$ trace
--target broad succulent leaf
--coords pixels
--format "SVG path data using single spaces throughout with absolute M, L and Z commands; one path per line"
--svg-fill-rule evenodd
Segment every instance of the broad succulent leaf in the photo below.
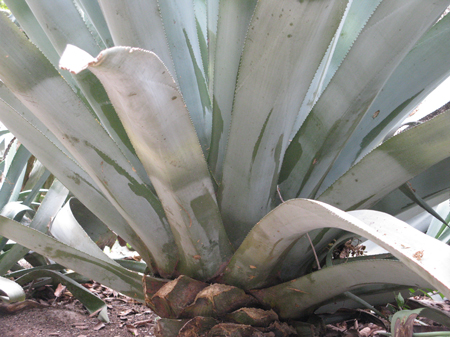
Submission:
M 45 126 L 38 124 L 42 129 L 38 128 L 25 116 L 4 102 L 0 100 L 0 118 L 5 125 L 21 139 L 22 143 L 36 155 L 45 166 L 53 172 L 60 181 L 86 205 L 95 214 L 106 224 L 113 230 L 133 246 L 141 255 L 146 262 L 151 261 L 148 250 L 141 238 L 136 233 L 128 224 L 122 216 L 104 196 L 90 177 L 74 160 L 67 155 L 67 150 L 56 138 L 50 139 L 45 136 L 53 135 Z M 52 142 L 56 140 L 57 144 Z M 30 114 L 29 110 L 24 107 Z
M 304 96 L 318 66 L 336 30 L 345 7 L 344 2 L 334 1 L 312 1 L 305 3 L 289 1 L 279 2 L 258 2 L 250 24 L 239 70 L 233 107 L 231 124 L 225 159 L 219 200 L 225 225 L 232 242 L 237 247 L 254 224 L 273 207 L 270 198 L 275 191 L 283 155 L 288 142 L 288 137 L 302 101 L 297 98 Z M 281 55 L 278 50 L 285 50 Z
M 447 271 L 440 267 L 442 260 L 450 259 L 450 247 L 422 233 L 403 222 L 389 215 L 380 212 L 365 210 L 346 213 L 329 205 L 316 201 L 304 199 L 294 199 L 286 202 L 276 208 L 260 221 L 251 231 L 234 255 L 226 269 L 223 278 L 226 283 L 241 287 L 245 289 L 251 289 L 263 287 L 267 281 L 267 277 L 291 247 L 292 243 L 305 234 L 314 229 L 320 228 L 333 227 L 352 232 L 371 240 L 390 251 L 398 259 L 428 282 L 445 294 L 450 294 L 450 275 Z
M 373 103 L 386 81 L 401 61 L 418 40 L 436 21 L 448 5 L 447 1 L 437 2 L 431 5 L 422 1 L 388 1 L 382 1 L 368 21 L 334 76 L 289 146 L 284 161 L 280 179 L 281 186 L 286 198 L 304 197 L 315 198 L 318 190 L 345 143 L 364 115 Z M 389 45 L 383 41 L 387 35 L 390 40 Z M 346 85 L 351 78 L 352 85 Z M 393 17 L 392 12 L 398 13 Z M 393 30 L 398 33 L 392 35 Z
M 395 129 L 408 114 L 439 84 L 450 75 L 450 60 L 447 56 L 450 51 L 450 43 L 447 37 L 450 32 L 450 16 L 445 16 L 428 31 L 422 37 L 395 70 L 370 108 L 366 113 L 343 149 L 323 183 L 320 193 L 330 185 L 356 162 L 360 160 L 382 141 L 390 130 Z
M 11 143 L 12 134 L 0 139 L 0 151 L 11 145 L 0 166 L 17 184 L 0 188 L 1 213 L 19 221 L 30 205 L 35 208 L 41 203 L 35 197 L 48 173 L 37 168 L 22 192 L 27 147 L 91 212 L 75 199 L 69 201 L 50 226 L 56 239 L 5 217 L 0 217 L 0 269 L 6 269 L 29 249 L 33 250 L 34 277 L 46 262 L 40 253 L 61 264 L 47 266 L 60 271 L 63 265 L 78 272 L 73 279 L 91 278 L 146 303 L 166 316 L 223 315 L 236 306 L 253 305 L 255 299 L 243 291 L 250 291 L 265 305 L 273 307 L 283 319 L 302 319 L 314 312 L 330 312 L 338 306 L 357 307 L 354 295 L 375 305 L 391 299 L 393 291 L 404 294 L 408 287 L 434 288 L 450 296 L 450 274 L 441 265 L 450 259 L 448 228 L 427 221 L 419 227 L 440 238 L 443 243 L 386 214 L 361 208 L 369 207 L 388 212 L 404 220 L 417 221 L 417 204 L 431 210 L 449 192 L 449 111 L 420 126 L 396 136 L 373 149 L 427 93 L 449 74 L 448 37 L 450 15 L 435 23 L 450 1 L 376 0 L 368 5 L 356 0 L 323 1 L 147 0 L 77 0 L 56 3 L 31 0 L 5 0 L 18 20 L 19 29 L 2 15 L 0 21 L 0 119 L 19 139 Z M 333 260 L 337 265 L 329 267 L 333 240 L 354 235 L 374 241 L 392 254 Z M 100 239 L 114 237 L 102 222 L 138 251 L 145 263 L 110 260 L 96 245 Z M 46 231 L 41 224 L 59 209 L 67 191 L 56 181 L 30 226 Z M 206 285 L 203 281 L 225 283 L 212 285 L 201 291 L 188 288 L 195 283 Z M 245 301 L 234 300 L 223 289 L 234 289 Z M 175 288 L 173 284 L 188 276 L 196 278 Z M 70 44 L 60 63 L 73 72 L 58 69 L 58 59 Z M 55 188 L 61 192 L 56 202 L 51 202 Z M 398 195 L 407 185 L 410 197 Z M 206 318 L 208 329 L 216 321 Z M 19 243 L 6 245 L 7 237 Z M 190 299 L 178 300 L 187 291 Z M 322 200 L 293 199 L 298 196 Z M 220 323 L 215 331 L 226 329 Z
M 68 43 L 83 49 L 90 53 L 96 55 L 106 47 L 96 39 L 86 25 L 79 13 L 74 2 L 70 5 L 63 2 L 53 3 L 49 2 L 41 3 L 39 1 L 29 0 L 28 4 L 58 53 L 60 57 Z M 83 96 L 90 103 L 85 106 L 92 108 L 95 115 L 102 124 L 105 129 L 126 157 L 132 164 L 134 168 L 144 182 L 149 184 L 149 180 L 143 168 L 141 163 L 137 157 L 125 131 L 103 87 L 96 77 L 91 72 L 87 72 L 73 76 L 78 88 L 82 90 Z
M 153 259 L 149 264 L 163 275 L 171 275 L 174 271 L 177 261 L 176 247 L 160 202 L 148 187 L 133 170 L 131 165 L 114 142 L 48 61 L 5 16 L 0 16 L 3 37 L 0 42 L 0 52 L 7 61 L 0 64 L 0 75 L 3 80 L 8 82 L 8 87 L 55 135 L 65 146 L 93 179 L 102 192 L 133 228 L 142 239 L 151 253 Z M 160 251 L 173 251 L 169 254 L 159 254 Z
M 365 157 L 342 176 L 322 194 L 317 199 L 345 210 L 368 208 L 372 206 L 388 193 L 406 182 L 415 176 L 450 156 L 450 139 L 446 137 L 450 123 L 450 110 L 410 130 L 404 132 L 390 139 L 378 147 Z M 388 168 L 388 174 L 385 173 Z M 346 198 L 342 198 L 344 194 Z
M 58 212 L 63 204 L 69 192 L 60 182 L 56 181 L 49 190 L 41 205 L 29 225 L 29 227 L 44 233 L 46 233 L 48 229 L 47 227 Z M 18 261 L 29 252 L 29 248 L 17 244 L 5 253 L 5 256 L 0 261 L 0 275 L 4 274 Z
M 91 32 L 94 35 L 103 42 L 106 47 L 111 47 L 114 45 L 113 40 L 100 6 L 97 1 L 83 0 L 75 0 L 76 5 L 79 7 L 80 14 Z
M 5 2 L 17 20 L 21 22 L 21 28 L 25 30 L 31 41 L 38 47 L 54 66 L 56 68 L 58 67 L 60 55 L 58 53 L 47 36 L 25 0 L 6 0 Z M 77 84 L 68 71 L 62 71 L 61 74 L 70 85 L 73 88 L 77 88 Z
M 187 110 L 174 81 L 158 57 L 153 53 L 138 49 L 116 47 L 104 51 L 95 59 L 84 54 L 87 60 L 84 66 L 93 72 L 102 82 L 108 93 L 153 184 L 165 210 L 180 253 L 179 271 L 188 275 L 193 275 L 201 279 L 207 279 L 213 276 L 217 270 L 217 266 L 222 264 L 231 254 L 231 248 L 224 230 L 207 166 Z M 64 68 L 71 69 L 71 59 L 84 60 L 80 50 L 76 50 L 69 46 L 60 62 Z M 84 69 L 74 63 L 74 70 Z
M 25 300 L 25 292 L 22 287 L 15 282 L 9 279 L 0 276 L 0 300 L 10 303 L 19 302 Z
M 428 202 L 432 207 L 448 199 L 450 187 L 450 157 L 432 166 L 412 179 L 407 182 L 410 184 L 415 191 L 415 193 Z M 419 213 L 420 211 L 416 204 L 404 195 L 399 189 L 395 189 L 378 201 L 371 209 L 377 210 L 396 216 L 401 216 L 400 214 L 409 210 L 412 211 L 405 217 L 400 218 L 405 221 Z
M 318 307 L 331 301 L 337 296 L 346 291 L 358 290 L 358 285 L 377 284 L 385 284 L 408 285 L 412 287 L 427 287 L 428 283 L 417 276 L 417 274 L 410 270 L 404 265 L 398 261 L 380 260 L 368 261 L 351 262 L 344 264 L 323 269 L 294 280 L 268 288 L 259 290 L 252 290 L 251 293 L 266 305 L 272 307 L 279 315 L 282 319 L 299 319 L 303 318 L 308 314 L 312 314 Z
M 214 177 L 217 181 L 221 182 L 224 160 L 224 156 L 228 140 L 231 122 L 231 115 L 234 95 L 240 61 L 246 36 L 248 32 L 249 26 L 257 1 L 253 0 L 249 1 L 244 1 L 234 0 L 232 1 L 220 1 L 218 10 L 220 14 L 218 17 L 215 39 L 214 77 L 209 79 L 214 82 L 212 87 L 213 96 L 212 100 L 213 104 L 213 124 L 211 140 L 211 148 L 209 153 L 208 162 Z
M 163 22 L 168 44 L 175 67 L 175 73 L 170 74 L 177 79 L 185 102 L 198 136 L 199 140 L 206 157 L 210 147 L 211 131 L 212 110 L 206 77 L 204 70 L 196 24 L 194 9 L 194 2 L 191 0 L 169 0 L 165 1 L 158 1 L 161 17 Z
M 0 210 L 10 201 L 14 201 L 18 199 L 12 197 L 15 190 L 16 185 L 22 185 L 16 182 L 23 180 L 23 172 L 27 163 L 29 158 L 30 158 L 31 154 L 24 146 L 20 146 L 16 153 L 12 162 L 9 168 L 5 177 L 5 180 L 1 186 L 0 191 Z
M 330 45 L 311 83 L 303 102 L 291 132 L 290 139 L 294 137 L 324 90 L 327 86 L 339 67 L 359 34 L 378 5 L 380 4 L 381 0 L 373 1 L 366 3 L 352 0 L 348 2 L 347 8 L 343 16 L 339 27 L 336 32 Z
M 63 265 L 69 269 L 76 270 L 81 274 L 98 281 L 128 296 L 130 296 L 138 300 L 144 301 L 144 296 L 142 286 L 142 275 L 128 270 L 113 263 L 107 262 L 94 257 L 87 253 L 78 250 L 62 243 L 40 232 L 4 217 L 0 217 L 0 234 L 22 244 L 30 249 L 50 258 L 56 262 Z
M 51 223 L 49 230 L 52 236 L 61 242 L 66 244 L 81 251 L 89 252 L 89 254 L 101 260 L 104 260 L 110 263 L 114 263 L 105 254 L 99 246 L 103 238 L 101 236 L 107 237 L 109 235 L 108 230 L 93 214 L 89 214 L 89 211 L 84 210 L 84 214 L 80 214 L 81 217 L 76 214 L 81 210 L 76 208 L 77 206 L 76 199 L 70 199 L 59 211 Z M 112 243 L 114 243 L 115 235 L 112 238 Z

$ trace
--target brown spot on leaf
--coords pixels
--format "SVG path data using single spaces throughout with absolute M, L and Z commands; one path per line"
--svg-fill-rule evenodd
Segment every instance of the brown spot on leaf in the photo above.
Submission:
M 413 257 L 419 261 L 421 261 L 422 257 L 423 257 L 423 253 L 424 251 L 422 250 L 420 251 L 416 251 L 418 252 L 414 253 Z

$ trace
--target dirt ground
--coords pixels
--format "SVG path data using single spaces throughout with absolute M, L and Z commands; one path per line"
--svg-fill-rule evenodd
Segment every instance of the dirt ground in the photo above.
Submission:
M 96 317 L 91 317 L 82 304 L 67 293 L 60 298 L 47 300 L 38 300 L 42 307 L 34 308 L 36 301 L 30 302 L 22 308 L 15 309 L 13 313 L 7 313 L 2 310 L 0 312 L 0 337 L 34 336 L 38 337 L 57 336 L 93 337 L 102 336 L 114 337 L 123 336 L 154 336 L 153 331 L 157 317 L 148 307 L 98 285 L 99 290 L 109 295 L 103 295 L 108 308 L 109 323 L 103 323 Z
M 10 305 L 0 304 L 0 337 L 34 336 L 39 337 L 56 336 L 95 337 L 99 336 L 118 337 L 142 336 L 146 337 L 155 336 L 154 331 L 158 316 L 147 307 L 100 284 L 94 283 L 84 284 L 107 303 L 110 323 L 103 323 L 94 315 L 90 315 L 83 305 L 66 290 L 62 290 L 59 294 L 50 286 L 44 287 L 30 298 L 20 304 Z M 321 333 L 322 337 L 379 337 L 378 332 L 385 331 L 381 325 L 372 323 L 361 318 L 326 326 L 326 330 Z M 437 325 L 433 322 L 421 319 L 426 326 L 415 326 L 415 332 L 426 332 L 449 331 L 445 327 Z M 450 316 L 450 301 L 435 303 L 428 299 L 421 302 L 438 308 Z M 375 323 L 379 318 L 375 317 Z

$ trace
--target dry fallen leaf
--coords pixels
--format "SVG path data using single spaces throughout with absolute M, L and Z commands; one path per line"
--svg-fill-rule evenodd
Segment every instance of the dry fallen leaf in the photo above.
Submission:
M 90 318 L 95 317 L 103 308 L 104 307 L 100 308 L 93 312 L 89 315 Z
M 134 325 L 128 324 L 127 323 L 126 327 L 129 332 L 136 336 L 140 334 L 139 333 L 137 329 Z
M 133 324 L 137 327 L 145 326 L 146 324 L 153 323 L 153 320 L 152 319 L 148 319 L 146 320 L 138 321 Z
M 120 316 L 125 316 L 136 313 L 137 312 L 133 309 L 129 309 L 125 310 L 119 313 Z
M 96 331 L 100 331 L 99 330 L 105 327 L 105 324 L 101 322 L 100 322 L 97 324 L 92 328 Z
M 54 294 L 56 298 L 60 297 L 62 293 L 66 290 L 66 286 L 64 286 L 60 283 L 59 283 L 55 291 L 54 290 Z

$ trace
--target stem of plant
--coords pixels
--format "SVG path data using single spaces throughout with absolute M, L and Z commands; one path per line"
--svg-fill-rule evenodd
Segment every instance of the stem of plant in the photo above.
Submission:
M 306 233 L 306 235 L 312 248 L 312 250 L 314 254 L 318 269 L 320 270 L 321 268 L 319 260 L 315 249 L 311 239 L 308 233 Z M 277 192 L 280 199 L 283 204 L 285 202 L 283 198 L 282 197 L 281 192 L 278 184 L 277 187 Z

